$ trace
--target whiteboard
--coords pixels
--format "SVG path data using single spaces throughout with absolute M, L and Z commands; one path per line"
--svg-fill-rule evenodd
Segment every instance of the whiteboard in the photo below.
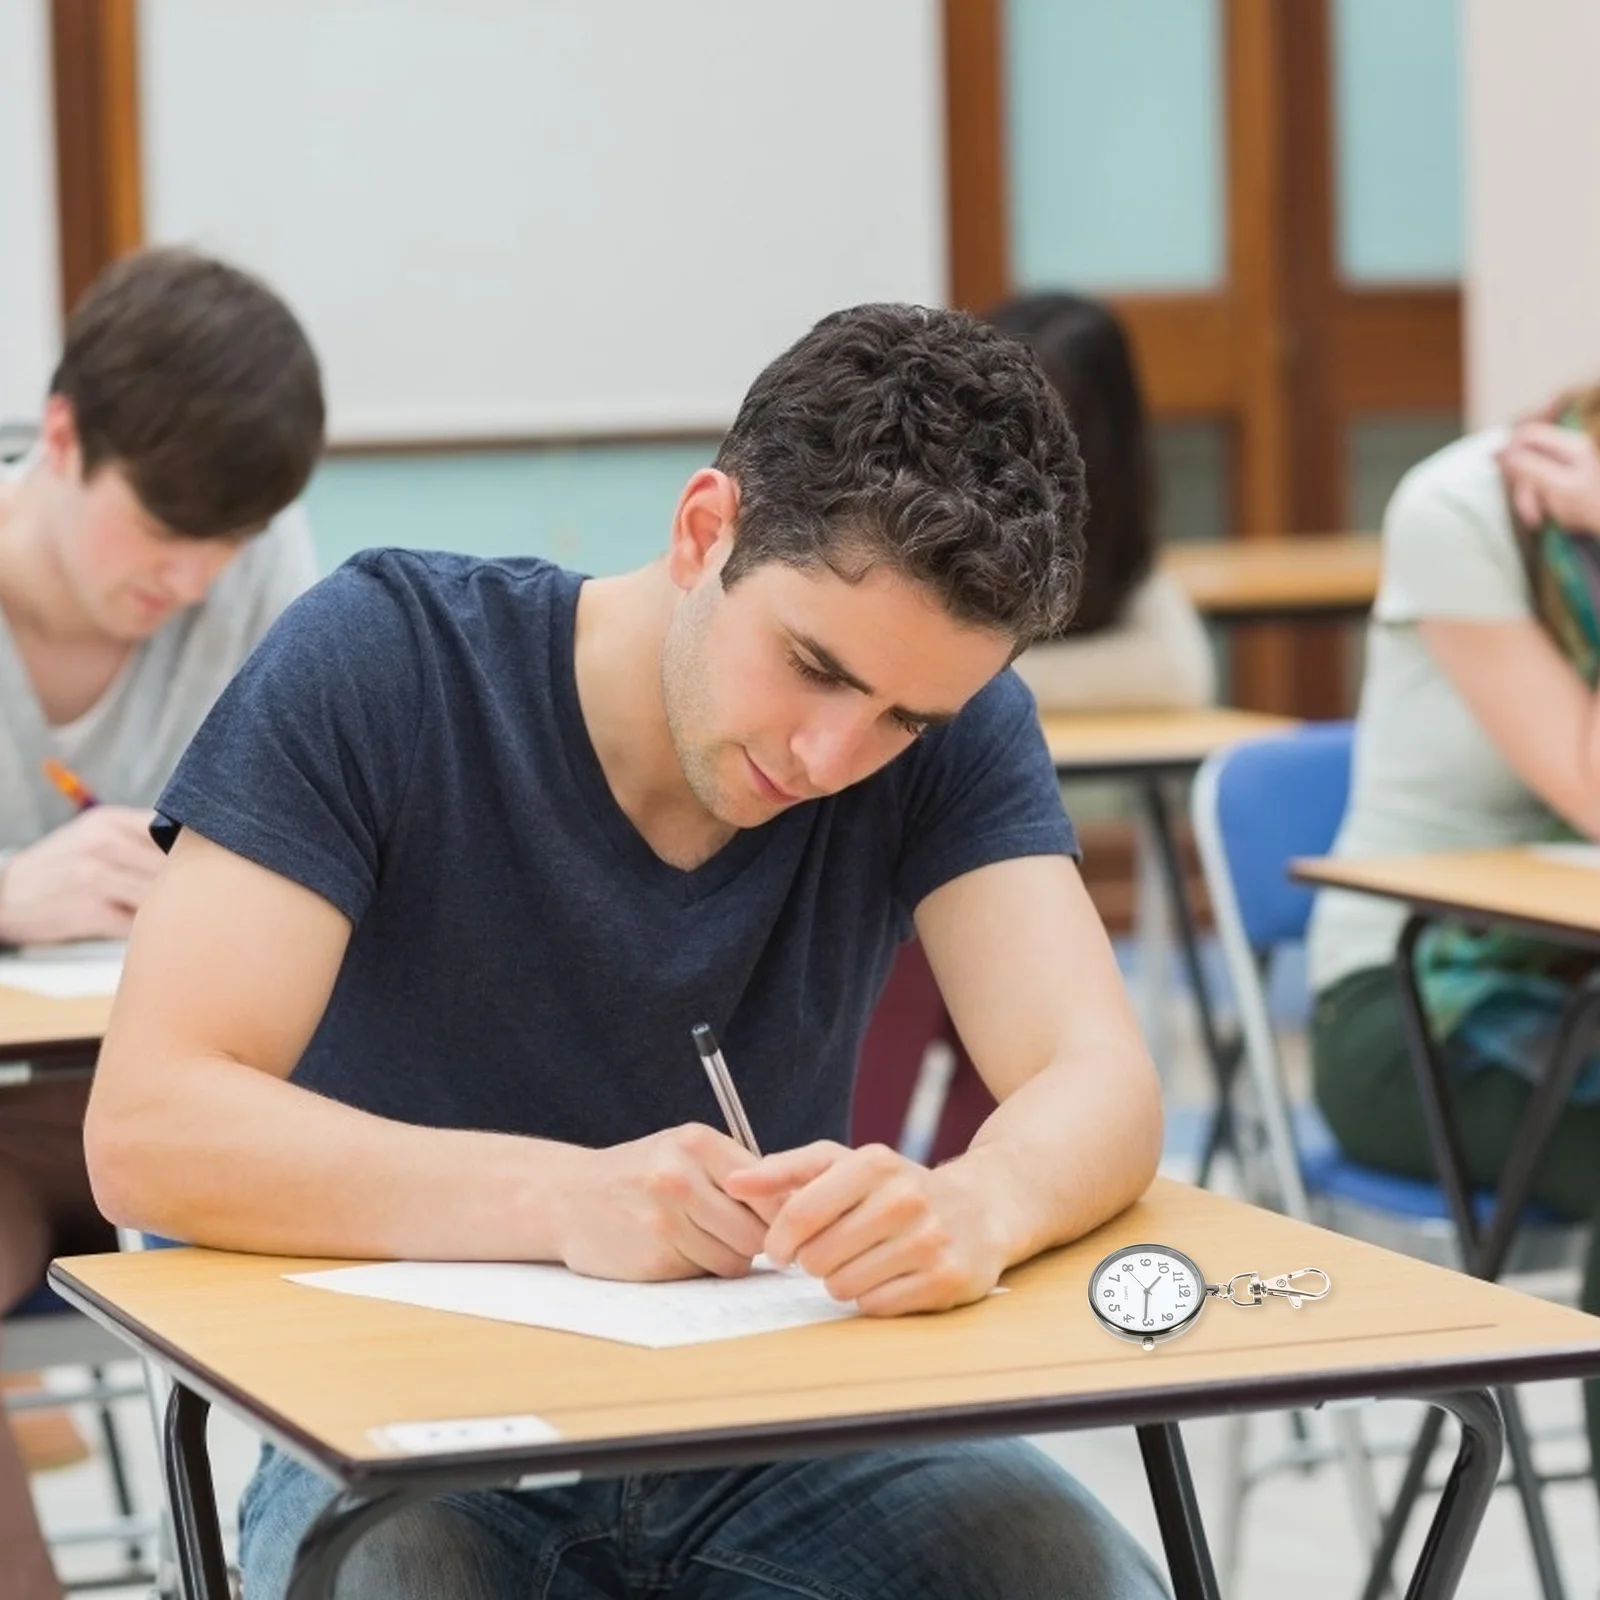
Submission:
M 143 0 L 140 41 L 146 233 L 153 240 L 193 242 L 263 274 L 302 315 L 325 365 L 334 438 L 344 441 L 721 429 L 757 370 L 823 313 L 871 298 L 941 303 L 946 293 L 942 70 L 938 0 L 261 0 Z
M 60 342 L 57 218 L 47 0 L 0 0 L 0 207 L 0 416 L 0 423 L 38 420 Z

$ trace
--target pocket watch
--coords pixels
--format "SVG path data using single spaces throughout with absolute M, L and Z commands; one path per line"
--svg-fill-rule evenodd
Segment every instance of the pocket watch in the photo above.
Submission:
M 1105 1257 L 1091 1272 L 1088 1297 L 1097 1320 L 1111 1334 L 1149 1349 L 1190 1329 L 1209 1297 L 1223 1298 L 1242 1308 L 1259 1307 L 1269 1295 L 1288 1299 L 1292 1309 L 1299 1310 L 1304 1301 L 1320 1299 L 1329 1293 L 1332 1281 L 1321 1268 L 1303 1268 L 1265 1279 L 1257 1272 L 1241 1272 L 1222 1282 L 1208 1284 L 1194 1259 L 1173 1247 L 1149 1243 L 1132 1245 Z

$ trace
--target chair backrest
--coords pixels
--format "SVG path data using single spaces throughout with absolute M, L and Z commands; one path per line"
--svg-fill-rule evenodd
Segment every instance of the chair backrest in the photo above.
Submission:
M 1331 848 L 1348 800 L 1352 729 L 1349 723 L 1329 723 L 1242 744 L 1212 755 L 1198 773 L 1191 801 L 1196 841 L 1243 1037 L 1245 1062 L 1265 1137 L 1265 1172 L 1258 1166 L 1245 1174 L 1252 1200 L 1280 1204 L 1293 1215 L 1310 1216 L 1309 1189 L 1318 1193 L 1322 1222 L 1435 1261 L 1459 1265 L 1447 1204 L 1437 1184 L 1360 1167 L 1344 1155 L 1325 1128 L 1310 1129 L 1289 1107 L 1264 989 L 1262 964 L 1275 948 L 1304 936 L 1313 893 L 1287 879 L 1287 864 L 1297 856 L 1325 854 Z M 1524 1230 L 1521 1266 L 1564 1265 L 1575 1249 L 1571 1238 L 1552 1239 L 1551 1216 L 1533 1207 L 1528 1219 L 1546 1225 L 1543 1240 Z M 1275 1197 L 1259 1186 L 1269 1176 Z
M 1199 786 L 1209 790 L 1207 805 L 1243 935 L 1257 953 L 1303 937 L 1313 898 L 1311 890 L 1288 879 L 1287 866 L 1294 857 L 1325 854 L 1333 843 L 1349 797 L 1352 724 L 1341 722 L 1316 725 L 1235 746 L 1212 757 L 1203 769 Z M 1202 805 L 1196 796 L 1197 827 Z
M 1190 802 L 1197 848 L 1238 1013 L 1245 1058 L 1265 1136 L 1265 1156 L 1278 1201 L 1291 1215 L 1308 1216 L 1309 1202 L 1262 981 L 1262 961 L 1275 947 L 1303 936 L 1313 903 L 1310 892 L 1288 880 L 1285 869 L 1295 856 L 1326 853 L 1335 836 L 1348 799 L 1352 727 L 1334 722 L 1244 743 L 1212 754 L 1198 772 Z M 1262 1183 L 1267 1173 L 1245 1172 L 1252 1199 L 1268 1201 Z

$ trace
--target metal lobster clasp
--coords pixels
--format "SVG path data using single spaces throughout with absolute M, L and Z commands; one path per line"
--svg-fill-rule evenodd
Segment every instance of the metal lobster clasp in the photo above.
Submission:
M 1252 1270 L 1236 1274 L 1222 1282 L 1206 1285 L 1206 1294 L 1224 1299 L 1241 1308 L 1257 1307 L 1264 1303 L 1264 1286 L 1260 1275 Z M 1243 1299 L 1239 1288 L 1243 1284 Z
M 1326 1272 L 1317 1268 L 1303 1268 L 1259 1281 L 1261 1293 L 1287 1298 L 1292 1309 L 1300 1309 L 1304 1300 L 1317 1300 L 1327 1295 L 1331 1289 L 1331 1280 Z M 1320 1286 L 1314 1286 L 1309 1280 L 1318 1280 Z

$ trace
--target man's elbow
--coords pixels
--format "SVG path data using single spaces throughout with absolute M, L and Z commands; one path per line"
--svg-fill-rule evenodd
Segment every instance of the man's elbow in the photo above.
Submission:
M 1123 1135 L 1123 1148 L 1126 1154 L 1124 1169 L 1128 1192 L 1124 1203 L 1129 1203 L 1143 1195 L 1157 1175 L 1164 1145 L 1164 1109 L 1159 1078 L 1152 1063 L 1144 1057 L 1139 1072 L 1131 1075 L 1129 1116 Z
M 118 1227 L 153 1228 L 153 1149 L 147 1131 L 142 1133 L 139 1120 L 96 1086 L 89 1104 L 84 1126 L 84 1147 L 87 1170 L 94 1201 L 102 1216 Z

